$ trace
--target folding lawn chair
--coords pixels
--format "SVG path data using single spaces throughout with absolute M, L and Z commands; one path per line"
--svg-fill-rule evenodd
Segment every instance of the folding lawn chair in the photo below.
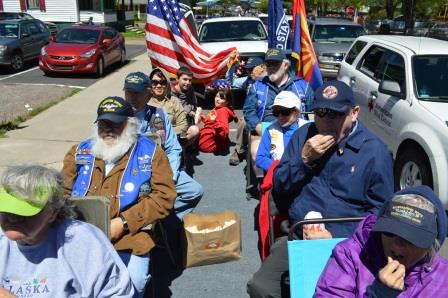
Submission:
M 290 286 L 291 298 L 304 298 L 313 297 L 316 285 L 321 273 L 325 266 L 330 256 L 335 245 L 346 238 L 321 239 L 315 240 L 298 240 L 297 232 L 302 232 L 302 226 L 306 224 L 331 223 L 356 222 L 364 219 L 364 217 L 348 217 L 346 218 L 324 218 L 304 220 L 295 223 L 290 229 L 288 237 L 288 256 L 289 264 Z

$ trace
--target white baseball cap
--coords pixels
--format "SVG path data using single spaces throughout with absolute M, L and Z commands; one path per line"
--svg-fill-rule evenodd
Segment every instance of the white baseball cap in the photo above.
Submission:
M 288 108 L 295 108 L 299 110 L 300 112 L 301 108 L 301 101 L 298 97 L 297 95 L 290 91 L 282 91 L 275 97 L 273 105 L 270 107 L 278 106 Z

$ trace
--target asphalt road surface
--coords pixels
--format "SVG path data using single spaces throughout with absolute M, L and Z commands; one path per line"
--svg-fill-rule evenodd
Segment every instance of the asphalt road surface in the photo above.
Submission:
M 259 201 L 253 199 L 248 201 L 245 193 L 244 162 L 237 166 L 228 166 L 229 154 L 225 156 L 216 156 L 212 154 L 202 153 L 197 158 L 203 163 L 194 167 L 195 172 L 194 177 L 204 188 L 204 196 L 194 211 L 197 214 L 207 214 L 229 210 L 236 212 L 241 217 L 241 238 L 242 244 L 241 259 L 237 261 L 189 268 L 182 271 L 173 270 L 169 260 L 156 253 L 152 255 L 154 261 L 153 265 L 158 266 L 158 270 L 170 270 L 173 275 L 169 280 L 162 280 L 156 275 L 154 281 L 155 290 L 153 297 L 160 298 L 205 298 L 209 297 L 220 298 L 234 298 L 249 297 L 246 293 L 246 283 L 260 266 L 260 260 L 257 247 L 258 236 L 254 229 L 254 213 Z M 235 126 L 232 122 L 231 129 L 231 140 L 235 140 Z M 149 293 L 144 297 L 152 297 Z
M 38 60 L 28 61 L 24 70 L 18 73 L 11 72 L 8 68 L 4 67 L 0 68 L 0 84 L 24 84 L 51 85 L 57 85 L 74 87 L 83 88 L 87 87 L 97 81 L 100 78 L 96 78 L 92 75 L 80 74 L 56 74 L 49 77 L 44 75 L 44 73 L 38 68 Z M 138 39 L 133 39 L 131 40 L 126 40 L 127 61 L 131 60 L 132 58 L 145 52 L 146 48 L 145 41 Z M 105 76 L 122 66 L 118 65 L 113 65 L 113 66 L 105 70 Z

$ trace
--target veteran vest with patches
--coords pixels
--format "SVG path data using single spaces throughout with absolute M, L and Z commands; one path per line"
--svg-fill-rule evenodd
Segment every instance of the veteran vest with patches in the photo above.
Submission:
M 253 86 L 256 91 L 257 97 L 257 115 L 260 120 L 263 120 L 264 112 L 266 107 L 269 88 L 266 84 L 261 81 L 256 81 Z M 305 103 L 304 105 L 303 102 L 308 85 L 304 80 L 293 81 L 292 85 L 288 91 L 290 91 L 297 95 L 302 102 L 301 109 L 301 113 L 306 111 Z M 304 115 L 302 113 L 301 118 L 304 118 Z
M 149 184 L 152 174 L 152 161 L 156 148 L 155 142 L 139 135 L 137 142 L 133 147 L 124 172 L 121 178 L 118 196 L 120 205 L 120 211 L 123 211 L 137 202 L 140 192 L 150 192 L 150 188 Z M 91 151 L 92 145 L 91 138 L 80 143 L 76 151 L 75 158 L 77 166 L 77 177 L 72 190 L 72 196 L 86 196 L 91 182 L 95 158 Z

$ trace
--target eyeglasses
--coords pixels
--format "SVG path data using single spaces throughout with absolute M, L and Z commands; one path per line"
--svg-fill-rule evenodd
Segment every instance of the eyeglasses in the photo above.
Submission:
M 292 108 L 290 109 L 277 109 L 272 111 L 273 116 L 278 117 L 279 115 L 288 116 L 291 114 L 294 109 Z
M 345 116 L 346 114 L 346 112 L 341 112 L 333 110 L 326 108 L 319 108 L 314 111 L 314 114 L 320 118 L 326 117 L 326 116 L 331 119 L 334 119 Z
M 161 86 L 165 86 L 167 85 L 167 81 L 165 80 L 153 80 L 152 81 L 151 80 L 152 86 L 161 85 Z
M 281 61 L 266 61 L 265 63 L 266 67 L 270 68 L 271 67 L 277 67 L 283 62 Z

